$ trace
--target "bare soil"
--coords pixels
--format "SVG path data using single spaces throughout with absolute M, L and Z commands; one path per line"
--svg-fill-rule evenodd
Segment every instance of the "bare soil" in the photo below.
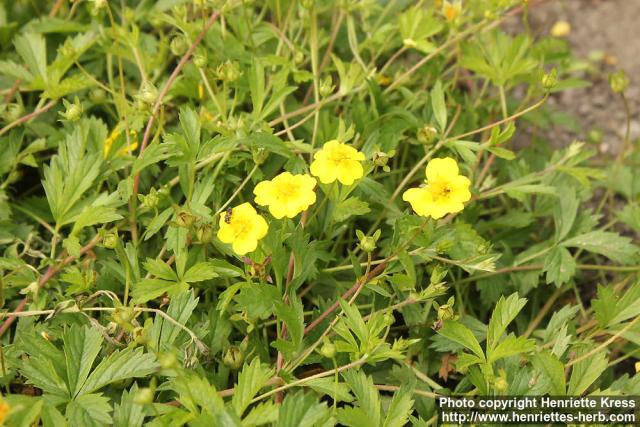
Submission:
M 582 77 L 594 83 L 589 87 L 564 91 L 550 99 L 550 105 L 562 112 L 571 114 L 578 122 L 579 130 L 573 132 L 555 128 L 552 135 L 558 145 L 565 145 L 575 139 L 587 139 L 588 132 L 595 129 L 604 133 L 599 148 L 602 154 L 614 154 L 620 149 L 626 127 L 626 113 L 620 96 L 612 93 L 608 83 L 608 74 L 619 69 L 623 69 L 631 82 L 626 94 L 630 104 L 632 116 L 631 125 L 631 135 L 632 141 L 640 137 L 640 0 L 550 0 L 533 6 L 530 11 L 530 21 L 532 30 L 538 34 L 548 34 L 556 21 L 568 21 L 572 27 L 567 39 L 576 57 L 593 61 L 594 71 Z

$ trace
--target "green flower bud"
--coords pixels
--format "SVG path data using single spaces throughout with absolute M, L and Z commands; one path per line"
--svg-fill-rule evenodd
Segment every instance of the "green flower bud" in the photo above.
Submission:
M 434 126 L 426 125 L 419 129 L 417 133 L 417 139 L 419 143 L 427 145 L 432 145 L 435 140 L 438 134 L 437 130 Z
M 381 231 L 377 230 L 372 236 L 365 236 L 363 232 L 359 230 L 356 230 L 356 235 L 360 241 L 359 244 L 360 249 L 366 253 L 370 253 L 374 251 L 376 247 L 377 241 L 380 236 Z
M 67 58 L 70 58 L 75 56 L 76 52 L 76 50 L 73 44 L 70 40 L 66 40 L 59 49 L 59 53 L 63 56 Z
M 623 70 L 620 70 L 616 72 L 609 75 L 609 82 L 611 89 L 614 93 L 621 93 L 625 92 L 628 87 L 630 82 L 628 78 Z
M 216 75 L 219 80 L 224 81 L 229 83 L 234 82 L 239 79 L 242 74 L 238 64 L 235 62 L 227 61 L 216 68 Z
M 136 344 L 143 345 L 147 344 L 148 343 L 148 339 L 146 331 L 143 327 L 135 327 L 132 332 L 132 335 Z
M 295 64 L 299 64 L 303 62 L 305 57 L 304 56 L 303 52 L 299 51 L 297 51 L 294 56 L 294 60 Z
M 502 377 L 498 377 L 494 382 L 494 386 L 495 390 L 500 392 L 504 392 L 506 391 L 508 387 L 508 383 L 506 379 Z
M 209 224 L 204 224 L 200 226 L 197 228 L 196 233 L 199 242 L 205 244 L 212 242 L 213 238 L 213 229 L 211 225 Z
M 603 132 L 599 129 L 593 129 L 588 132 L 588 133 L 587 137 L 588 141 L 594 144 L 599 144 L 602 142 L 603 138 Z
M 154 104 L 158 97 L 158 90 L 152 82 L 145 80 L 142 84 L 138 93 L 137 98 L 138 99 L 145 104 L 150 105 Z
M 557 84 L 557 71 L 554 67 L 549 73 L 543 75 L 541 83 L 542 83 L 543 88 L 547 91 L 548 91 L 554 88 Z
M 334 89 L 332 78 L 329 74 L 328 76 L 321 81 L 319 88 L 319 92 L 322 97 L 326 97 L 332 94 Z
M 176 222 L 179 227 L 190 228 L 191 228 L 194 223 L 196 219 L 196 217 L 190 212 L 184 209 L 182 209 L 177 213 L 176 218 Z
M 89 97 L 92 102 L 96 103 L 100 103 L 104 101 L 106 97 L 106 93 L 103 89 L 99 88 L 93 88 L 89 93 Z
M 171 40 L 170 45 L 170 49 L 172 53 L 176 56 L 182 56 L 187 50 L 189 46 L 187 42 L 183 36 L 176 36 Z
M 76 121 L 80 119 L 83 113 L 83 109 L 82 105 L 76 96 L 73 103 L 68 102 L 67 100 L 63 99 L 63 103 L 66 108 L 67 109 L 63 112 L 58 113 L 66 120 L 71 121 Z
M 137 391 L 137 392 L 133 399 L 134 403 L 142 405 L 149 404 L 153 403 L 154 399 L 154 395 L 153 391 L 149 388 L 142 388 Z
M 156 189 L 152 187 L 148 194 L 144 196 L 143 201 L 144 205 L 151 209 L 155 208 L 158 204 L 159 200 L 159 195 Z
M 251 150 L 252 158 L 254 162 L 256 165 L 260 165 L 264 163 L 267 159 L 269 155 L 269 151 L 262 147 L 258 147 L 260 148 L 253 149 Z
M 336 348 L 334 344 L 330 341 L 326 340 L 320 350 L 320 352 L 323 356 L 327 358 L 332 359 L 335 357 L 336 352 Z
M 223 361 L 225 365 L 234 370 L 238 370 L 242 366 L 244 359 L 244 353 L 241 349 L 236 346 L 231 346 L 226 352 L 223 358 Z
M 207 63 L 207 58 L 206 54 L 202 53 L 197 53 L 199 54 L 194 55 L 193 60 L 194 65 L 199 68 L 203 68 L 206 67 Z
M 170 352 L 163 352 L 158 355 L 158 361 L 162 369 L 175 369 L 178 365 L 178 359 L 174 353 L 169 351 Z
M 395 155 L 395 150 L 392 150 L 388 153 L 382 152 L 380 151 L 374 152 L 372 160 L 375 165 L 382 168 L 386 172 L 390 171 L 388 164 L 389 160 Z
M 24 110 L 22 105 L 15 103 L 11 103 L 6 105 L 4 110 L 2 113 L 2 118 L 7 122 L 12 122 L 19 119 L 24 114 Z
M 102 242 L 102 246 L 108 249 L 113 249 L 117 247 L 118 241 L 119 238 L 117 233 L 107 233 L 103 238 Z

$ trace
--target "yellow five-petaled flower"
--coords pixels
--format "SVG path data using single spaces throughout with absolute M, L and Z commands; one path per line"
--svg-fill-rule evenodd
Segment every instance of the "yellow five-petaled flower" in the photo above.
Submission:
M 253 191 L 256 197 L 255 202 L 259 205 L 268 207 L 271 214 L 278 219 L 285 217 L 292 218 L 304 211 L 316 201 L 316 195 L 314 189 L 316 182 L 314 178 L 306 174 L 294 175 L 288 172 L 283 172 L 271 180 L 263 181 L 257 184 Z
M 217 236 L 221 242 L 231 244 L 233 251 L 240 255 L 256 250 L 258 241 L 266 235 L 268 230 L 268 225 L 265 219 L 257 213 L 254 207 L 248 203 L 244 203 L 221 214 L 219 224 L 220 227 Z
M 331 140 L 324 144 L 323 148 L 314 154 L 314 160 L 310 166 L 311 174 L 317 177 L 324 184 L 328 184 L 337 180 L 344 185 L 351 185 L 356 180 L 362 177 L 364 173 L 363 167 L 361 163 L 365 158 L 363 153 L 354 148 L 336 140 Z
M 458 165 L 454 159 L 447 157 L 430 160 L 426 168 L 426 183 L 424 187 L 410 189 L 404 192 L 403 199 L 411 204 L 412 208 L 418 215 L 438 219 L 449 213 L 460 212 L 464 207 L 464 203 L 472 198 L 469 191 L 470 181 L 467 177 L 460 175 Z

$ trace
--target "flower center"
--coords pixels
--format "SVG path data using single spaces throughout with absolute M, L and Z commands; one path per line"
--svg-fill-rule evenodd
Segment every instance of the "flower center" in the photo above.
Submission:
M 448 182 L 438 181 L 429 184 L 429 188 L 431 193 L 435 200 L 445 200 L 449 199 L 450 193 L 453 191 L 450 187 Z

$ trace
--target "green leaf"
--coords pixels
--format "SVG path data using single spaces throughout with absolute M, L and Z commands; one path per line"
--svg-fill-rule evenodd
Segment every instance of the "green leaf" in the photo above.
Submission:
M 349 386 L 355 397 L 357 404 L 363 413 L 366 414 L 367 425 L 374 426 L 381 426 L 381 408 L 379 391 L 375 388 L 372 378 L 366 375 L 363 371 L 351 369 L 346 371 L 341 374 Z M 362 423 L 362 418 L 360 422 Z
M 81 327 L 74 324 L 71 328 L 64 333 L 63 338 L 64 345 L 63 348 L 66 361 L 67 381 L 72 398 L 77 396 L 81 388 L 88 376 L 95 360 L 101 348 L 103 340 L 102 336 L 99 331 L 88 326 Z
M 507 160 L 511 160 L 515 159 L 516 155 L 514 152 L 508 149 L 501 147 L 488 147 L 487 150 L 488 151 L 492 153 L 498 157 Z
M 537 353 L 533 356 L 532 361 L 534 366 L 543 373 L 544 377 L 546 377 L 550 385 L 550 395 L 564 396 L 566 392 L 565 368 L 562 362 L 550 352 L 545 350 Z
M 158 278 L 170 281 L 178 281 L 178 277 L 172 268 L 163 261 L 159 259 L 153 259 L 149 258 L 144 262 L 144 267 L 149 273 Z
M 607 368 L 608 362 L 606 351 L 602 351 L 573 365 L 567 392 L 567 395 L 574 396 L 582 395 L 600 376 Z M 575 355 L 578 357 L 583 353 Z
M 352 402 L 354 399 L 349 391 L 349 387 L 344 383 L 340 382 L 336 382 L 335 378 L 329 377 L 325 377 L 308 381 L 305 385 L 317 392 L 329 396 L 333 400 L 340 402 Z
M 173 346 L 181 332 L 185 334 L 183 329 L 161 316 L 157 315 L 154 320 L 153 325 L 149 334 L 149 340 L 157 351 L 167 351 Z M 193 291 L 189 291 L 178 294 L 171 298 L 171 301 L 166 311 L 167 315 L 181 325 L 186 325 L 198 303 L 198 298 L 195 297 Z
M 528 353 L 534 350 L 536 346 L 535 341 L 524 337 L 509 336 L 502 341 L 489 353 L 488 358 L 489 364 L 503 358 L 509 357 L 521 353 Z
M 558 195 L 558 203 L 555 204 L 554 209 L 554 218 L 556 234 L 555 235 L 555 241 L 558 242 L 562 241 L 569 233 L 574 223 L 577 213 L 579 205 L 579 200 L 576 194 L 576 190 L 570 186 L 564 186 L 559 188 Z
M 440 130 L 441 132 L 445 132 L 447 123 L 447 111 L 445 101 L 445 97 L 441 81 L 438 80 L 435 84 L 431 91 L 431 103 L 434 114 Z
M 111 424 L 113 420 L 110 414 L 112 410 L 109 399 L 101 394 L 86 394 L 76 398 L 67 405 L 66 414 L 71 426 L 101 427 L 107 424 Z
M 144 353 L 142 348 L 133 349 L 129 348 L 112 353 L 101 361 L 89 376 L 78 392 L 78 395 L 93 393 L 109 384 L 127 379 L 139 377 L 144 377 L 156 371 L 158 367 L 155 356 L 148 353 Z
M 437 333 L 459 344 L 468 349 L 481 359 L 485 361 L 485 355 L 479 343 L 471 331 L 464 325 L 456 321 L 450 320 L 444 322 L 443 327 Z
M 125 390 L 120 398 L 120 403 L 114 405 L 113 422 L 114 427 L 141 427 L 143 424 L 145 416 L 144 406 L 137 403 L 134 400 L 139 390 L 137 384 L 134 383 L 132 387 L 128 390 Z
M 626 264 L 630 264 L 638 259 L 639 250 L 638 246 L 634 245 L 629 237 L 623 237 L 616 233 L 598 230 L 579 235 L 562 242 L 561 245 L 567 247 L 575 247 L 583 249 L 587 251 L 605 256 L 615 262 Z
M 505 299 L 502 295 L 496 305 L 489 323 L 487 333 L 487 352 L 490 353 L 496 346 L 499 340 L 505 331 L 507 327 L 515 318 L 525 305 L 527 301 L 525 298 L 519 298 L 517 293 L 514 293 Z
M 369 204 L 365 202 L 356 197 L 350 197 L 340 202 L 335 207 L 333 215 L 336 222 L 340 222 L 345 220 L 352 216 L 363 215 L 370 212 Z
M 191 267 L 187 270 L 182 278 L 182 280 L 188 283 L 199 282 L 212 279 L 219 276 L 218 275 L 215 264 L 208 262 L 199 262 Z
M 560 246 L 556 246 L 545 257 L 543 265 L 543 272 L 546 272 L 546 284 L 554 283 L 558 287 L 567 282 L 574 276 L 576 269 L 576 264 L 575 260 L 569 251 L 564 247 Z
M 83 74 L 78 73 L 64 79 L 58 83 L 49 87 L 43 92 L 42 97 L 52 99 L 58 99 L 75 92 L 78 92 L 95 86 L 96 85 L 95 81 Z
M 273 370 L 267 366 L 262 364 L 258 358 L 254 358 L 250 364 L 245 364 L 239 375 L 238 380 L 231 403 L 237 415 L 241 416 L 259 391 L 265 386 L 267 382 L 274 374 Z
M 171 297 L 172 297 L 178 294 L 189 290 L 189 285 L 185 282 L 180 282 L 168 281 L 160 279 L 143 279 L 135 284 L 132 290 L 131 294 L 133 301 L 137 304 L 142 304 L 148 301 L 156 298 L 166 293 Z
M 399 390 L 395 392 L 393 397 L 389 405 L 384 423 L 383 424 L 384 427 L 401 427 L 406 425 L 409 415 L 412 411 L 414 402 L 413 398 L 413 392 L 414 384 L 409 385 L 403 385 Z
M 280 407 L 277 427 L 312 427 L 314 426 L 329 415 L 329 410 L 326 403 L 319 403 L 313 394 L 305 394 L 302 390 L 296 393 L 287 395 Z
M 598 298 L 591 301 L 595 316 L 602 328 L 613 326 L 640 315 L 640 304 L 637 303 L 640 301 L 640 282 L 636 282 L 628 288 L 622 296 L 615 295 L 613 287 L 599 285 L 597 291 Z
M 34 75 L 41 78 L 44 83 L 46 83 L 48 79 L 47 72 L 46 43 L 42 34 L 26 33 L 15 38 L 14 43 L 17 52 L 26 64 L 31 73 L 34 73 Z

